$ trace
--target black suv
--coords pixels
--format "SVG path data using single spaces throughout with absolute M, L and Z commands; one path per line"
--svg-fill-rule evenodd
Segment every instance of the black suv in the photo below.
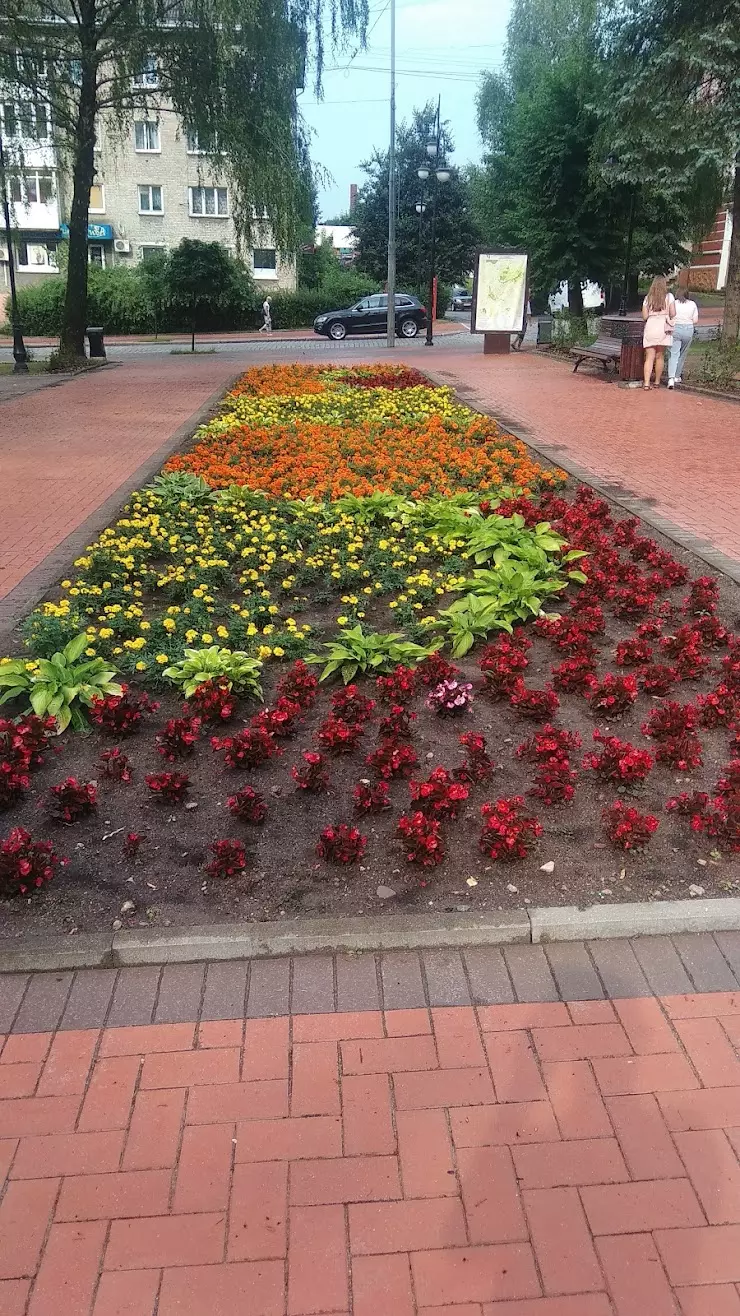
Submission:
M 362 298 L 358 303 L 348 309 L 325 312 L 315 318 L 313 327 L 316 333 L 327 336 L 336 341 L 344 339 L 348 333 L 383 333 L 387 330 L 388 307 L 388 294 L 374 294 Z M 426 328 L 426 310 L 417 297 L 403 293 L 397 293 L 395 297 L 396 321 L 396 331 L 402 338 L 414 338 L 420 330 Z

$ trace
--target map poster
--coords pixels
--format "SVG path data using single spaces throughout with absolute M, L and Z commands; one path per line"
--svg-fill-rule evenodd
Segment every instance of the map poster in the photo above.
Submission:
M 517 333 L 521 331 L 524 319 L 527 284 L 527 255 L 520 252 L 478 251 L 474 285 L 471 331 L 475 333 Z

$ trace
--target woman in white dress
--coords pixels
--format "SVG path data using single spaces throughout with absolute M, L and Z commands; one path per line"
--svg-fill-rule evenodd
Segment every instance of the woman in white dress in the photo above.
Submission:
M 668 388 L 672 389 L 682 383 L 682 374 L 685 358 L 694 336 L 695 328 L 699 318 L 699 310 L 696 302 L 689 298 L 687 290 L 678 288 L 673 329 L 673 339 L 669 354 L 668 367 Z
M 644 389 L 650 389 L 653 370 L 655 370 L 655 385 L 659 386 L 663 371 L 665 348 L 671 346 L 673 340 L 672 329 L 676 306 L 674 296 L 668 292 L 665 278 L 660 276 L 653 279 L 648 293 L 643 302 L 642 315 L 645 322 L 643 336 L 644 358 Z

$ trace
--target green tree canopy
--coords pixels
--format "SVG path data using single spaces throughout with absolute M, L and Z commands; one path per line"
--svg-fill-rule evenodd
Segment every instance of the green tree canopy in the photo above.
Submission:
M 603 30 L 609 74 L 603 106 L 604 131 L 612 139 L 624 178 L 642 187 L 651 184 L 684 195 L 689 215 L 689 235 L 696 241 L 710 228 L 713 211 L 724 190 L 734 216 L 728 273 L 724 333 L 734 340 L 740 333 L 740 0 L 624 0 L 608 11 Z
M 397 168 L 397 238 L 396 261 L 398 287 L 410 291 L 427 285 L 429 273 L 431 198 L 429 181 L 425 189 L 426 210 L 422 218 L 421 275 L 419 280 L 419 217 L 415 208 L 422 195 L 422 184 L 417 175 L 418 168 L 430 164 L 425 145 L 435 134 L 436 107 L 428 103 L 422 110 L 414 110 L 411 122 L 401 124 L 397 132 L 396 158 Z M 470 272 L 479 236 L 471 211 L 467 179 L 452 169 L 450 181 L 439 185 L 436 240 L 436 272 L 443 281 L 460 281 Z M 362 166 L 369 179 L 360 190 L 352 221 L 359 240 L 359 268 L 381 282 L 385 280 L 387 269 L 389 161 L 387 151 L 376 151 Z M 440 161 L 448 159 L 454 147 L 449 125 L 442 123 Z
M 0 83 L 20 100 L 30 98 L 48 105 L 57 144 L 69 161 L 74 186 L 71 206 L 67 294 L 61 341 L 62 351 L 74 356 L 83 353 L 86 316 L 87 264 L 86 228 L 90 190 L 94 177 L 95 125 L 100 115 L 123 131 L 137 112 L 171 108 L 192 131 L 232 188 L 234 218 L 243 235 L 249 233 L 253 215 L 268 212 L 277 245 L 292 245 L 306 204 L 307 145 L 296 107 L 296 89 L 303 85 L 306 60 L 311 59 L 320 80 L 325 23 L 337 43 L 348 31 L 364 37 L 368 0 L 3 0 L 0 16 Z
M 605 162 L 612 154 L 597 107 L 602 98 L 605 70 L 596 0 L 516 0 L 508 30 L 505 73 L 485 75 L 477 97 L 479 126 L 486 150 L 483 167 L 472 170 L 471 183 L 475 215 L 488 241 L 522 246 L 530 253 L 532 287 L 546 294 L 567 278 L 571 310 L 582 312 L 581 282 L 588 278 L 608 286 L 622 278 L 627 227 L 634 191 L 631 181 Z M 664 274 L 684 258 L 685 210 L 680 197 L 644 184 L 635 197 L 635 269 Z

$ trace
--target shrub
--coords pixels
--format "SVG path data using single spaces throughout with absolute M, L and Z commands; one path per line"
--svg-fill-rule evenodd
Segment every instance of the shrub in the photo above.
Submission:
M 596 659 L 594 655 L 589 653 L 576 655 L 552 666 L 551 671 L 553 686 L 558 691 L 566 693 L 574 692 L 579 693 L 586 693 L 592 686 L 595 674 Z
M 98 764 L 99 771 L 102 776 L 112 781 L 119 781 L 129 783 L 132 779 L 132 765 L 128 756 L 117 747 L 102 751 Z
M 426 781 L 410 781 L 411 797 L 421 811 L 429 816 L 441 819 L 453 819 L 458 816 L 460 808 L 468 798 L 469 792 L 467 785 L 458 781 L 442 766 L 437 766 Z
M 722 726 L 731 727 L 740 713 L 740 695 L 733 691 L 725 683 L 721 683 L 707 695 L 700 695 L 697 700 L 700 710 L 700 722 L 703 727 L 710 729 Z
M 542 833 L 542 826 L 536 818 L 525 813 L 525 803 L 522 796 L 500 798 L 493 804 L 487 803 L 482 806 L 481 812 L 484 822 L 479 841 L 479 847 L 484 854 L 496 861 L 526 858 Z
M 460 675 L 460 669 L 443 657 L 439 652 L 435 651 L 424 658 L 417 666 L 416 675 L 423 685 L 430 687 L 439 685 L 442 681 L 455 678 Z
M 705 792 L 696 791 L 691 793 L 682 792 L 678 795 L 668 799 L 665 806 L 666 812 L 674 812 L 678 815 L 692 817 L 697 814 L 702 815 L 709 804 L 710 796 Z
M 577 774 L 572 768 L 568 757 L 564 755 L 551 757 L 537 765 L 535 776 L 535 785 L 527 792 L 548 805 L 560 805 L 570 803 L 574 797 Z
M 417 694 L 417 675 L 414 670 L 400 663 L 390 675 L 377 677 L 376 688 L 381 699 L 392 704 L 398 705 L 408 703 Z
M 139 731 L 143 719 L 153 715 L 159 708 L 159 703 L 151 700 L 145 692 L 133 692 L 124 684 L 121 695 L 112 695 L 94 699 L 90 711 L 91 720 L 105 733 L 118 738 L 127 736 Z
M 30 891 L 40 888 L 51 881 L 58 867 L 68 861 L 59 857 L 50 841 L 35 841 L 27 830 L 20 826 L 12 829 L 7 837 L 0 842 L 0 894 L 4 897 L 25 895 Z
M 441 826 L 439 820 L 428 816 L 420 809 L 410 814 L 400 816 L 397 828 L 397 835 L 403 841 L 406 861 L 426 868 L 435 866 L 445 858 L 441 835 Z
M 531 642 L 524 638 L 516 638 L 503 635 L 484 649 L 480 661 L 480 669 L 483 675 L 487 691 L 497 697 L 510 696 L 518 678 L 528 665 L 527 651 L 531 646 Z
M 263 823 L 267 815 L 267 805 L 262 794 L 256 791 L 253 787 L 246 785 L 235 794 L 227 799 L 227 806 L 231 814 L 243 822 L 256 825 Z
M 658 829 L 659 821 L 655 816 L 642 814 L 635 808 L 618 801 L 603 810 L 602 816 L 607 835 L 612 844 L 624 850 L 631 850 L 644 847 L 649 842 L 651 835 Z
M 613 736 L 608 736 L 596 730 L 593 737 L 601 746 L 601 751 L 588 753 L 583 760 L 583 768 L 594 770 L 601 779 L 628 786 L 644 781 L 654 766 L 654 761 L 649 752 L 637 748 L 630 743 Z
M 378 748 L 366 757 L 366 764 L 373 769 L 381 779 L 386 780 L 399 776 L 408 777 L 418 764 L 418 758 L 412 747 L 407 744 L 400 744 L 395 741 L 386 739 L 382 741 Z
M 97 789 L 94 783 L 80 783 L 73 775 L 49 789 L 51 814 L 56 820 L 69 824 L 94 811 L 97 806 Z
M 190 781 L 187 774 L 176 772 L 163 772 L 155 774 L 149 774 L 145 775 L 145 781 L 152 793 L 169 803 L 178 803 L 182 801 L 189 789 Z
M 210 845 L 213 857 L 205 867 L 205 872 L 211 877 L 218 879 L 228 879 L 239 875 L 245 871 L 247 866 L 246 848 L 241 840 L 228 838 L 216 841 Z
M 185 717 L 169 719 L 164 728 L 156 737 L 156 750 L 166 761 L 173 762 L 186 758 L 193 754 L 195 744 L 200 736 L 201 723 L 198 717 L 183 716 Z
M 0 810 L 5 810 L 16 804 L 30 784 L 30 775 L 11 760 L 0 760 Z
M 323 755 L 314 751 L 302 751 L 303 766 L 293 765 L 291 774 L 298 788 L 313 793 L 319 793 L 327 791 L 329 787 L 329 774 L 325 767 L 325 761 Z
M 740 371 L 740 344 L 735 340 L 723 338 L 710 345 L 702 357 L 700 380 L 706 387 L 722 390 L 737 390 Z
M 132 831 L 127 834 L 123 843 L 123 852 L 126 858 L 135 860 L 145 838 L 144 834 Z
M 455 679 L 448 679 L 443 681 L 432 690 L 427 699 L 427 706 L 439 715 L 456 716 L 465 712 L 469 707 L 472 701 L 472 685 Z
M 367 842 L 367 838 L 361 834 L 358 828 L 346 823 L 338 823 L 323 830 L 316 848 L 318 856 L 329 862 L 345 864 L 357 862 L 363 855 Z
M 616 646 L 615 659 L 617 666 L 641 666 L 650 663 L 653 653 L 653 648 L 646 640 L 639 637 L 635 637 L 619 642 Z
M 254 768 L 280 755 L 282 751 L 271 734 L 263 727 L 245 729 L 225 738 L 211 737 L 212 750 L 223 752 L 225 766 L 232 769 L 241 768 Z
M 485 736 L 479 733 L 468 732 L 461 735 L 459 740 L 465 751 L 465 761 L 454 770 L 455 779 L 462 782 L 472 784 L 488 780 L 492 777 L 495 765 L 487 752 Z
M 332 714 L 320 725 L 315 736 L 323 748 L 333 755 L 352 753 L 364 733 L 364 726 L 359 722 L 346 722 L 341 718 Z
M 388 715 L 382 718 L 379 725 L 379 736 L 394 739 L 407 739 L 411 737 L 413 729 L 411 725 L 412 721 L 416 720 L 416 714 L 409 711 L 401 704 L 392 704 Z
M 295 724 L 301 713 L 301 708 L 299 704 L 284 696 L 280 696 L 275 705 L 271 708 L 262 710 L 251 719 L 251 727 L 255 729 L 264 729 L 277 738 L 283 738 L 288 737 L 295 733 L 296 728 Z
M 216 723 L 229 721 L 233 717 L 237 702 L 236 698 L 227 679 L 223 676 L 216 679 L 210 678 L 196 687 L 190 696 L 189 700 L 203 721 Z
M 529 740 L 521 743 L 515 751 L 517 759 L 525 759 L 536 763 L 545 762 L 551 758 L 567 756 L 570 752 L 581 748 L 582 742 L 579 734 L 558 728 L 548 723 L 541 730 L 536 732 Z
M 319 684 L 318 677 L 310 671 L 302 659 L 298 659 L 288 671 L 279 680 L 276 687 L 278 695 L 298 704 L 303 711 L 310 709 L 317 698 Z
M 640 676 L 640 684 L 645 693 L 654 696 L 665 696 L 678 681 L 678 673 L 675 667 L 664 664 L 656 663 L 647 665 Z
M 543 721 L 550 716 L 559 706 L 560 701 L 550 686 L 545 686 L 543 690 L 527 687 L 522 678 L 518 678 L 510 695 L 511 706 L 524 717 L 528 718 L 534 721 Z
M 184 657 L 165 669 L 163 675 L 175 684 L 181 687 L 186 697 L 190 697 L 199 686 L 209 679 L 223 680 L 236 690 L 258 699 L 262 699 L 262 690 L 259 678 L 262 668 L 262 661 L 241 651 L 234 651 L 214 645 L 207 648 L 184 650 Z
M 637 699 L 638 691 L 637 680 L 632 674 L 624 676 L 607 673 L 601 681 L 594 682 L 587 697 L 591 711 L 613 717 L 622 716 Z
M 343 689 L 336 691 L 331 698 L 331 705 L 334 714 L 346 722 L 353 721 L 362 724 L 369 720 L 375 708 L 375 702 L 367 696 L 362 695 L 354 684 L 349 684 Z
M 389 796 L 389 785 L 384 779 L 375 784 L 362 780 L 354 787 L 353 798 L 355 810 L 359 813 L 379 813 L 391 807 L 391 802 Z

